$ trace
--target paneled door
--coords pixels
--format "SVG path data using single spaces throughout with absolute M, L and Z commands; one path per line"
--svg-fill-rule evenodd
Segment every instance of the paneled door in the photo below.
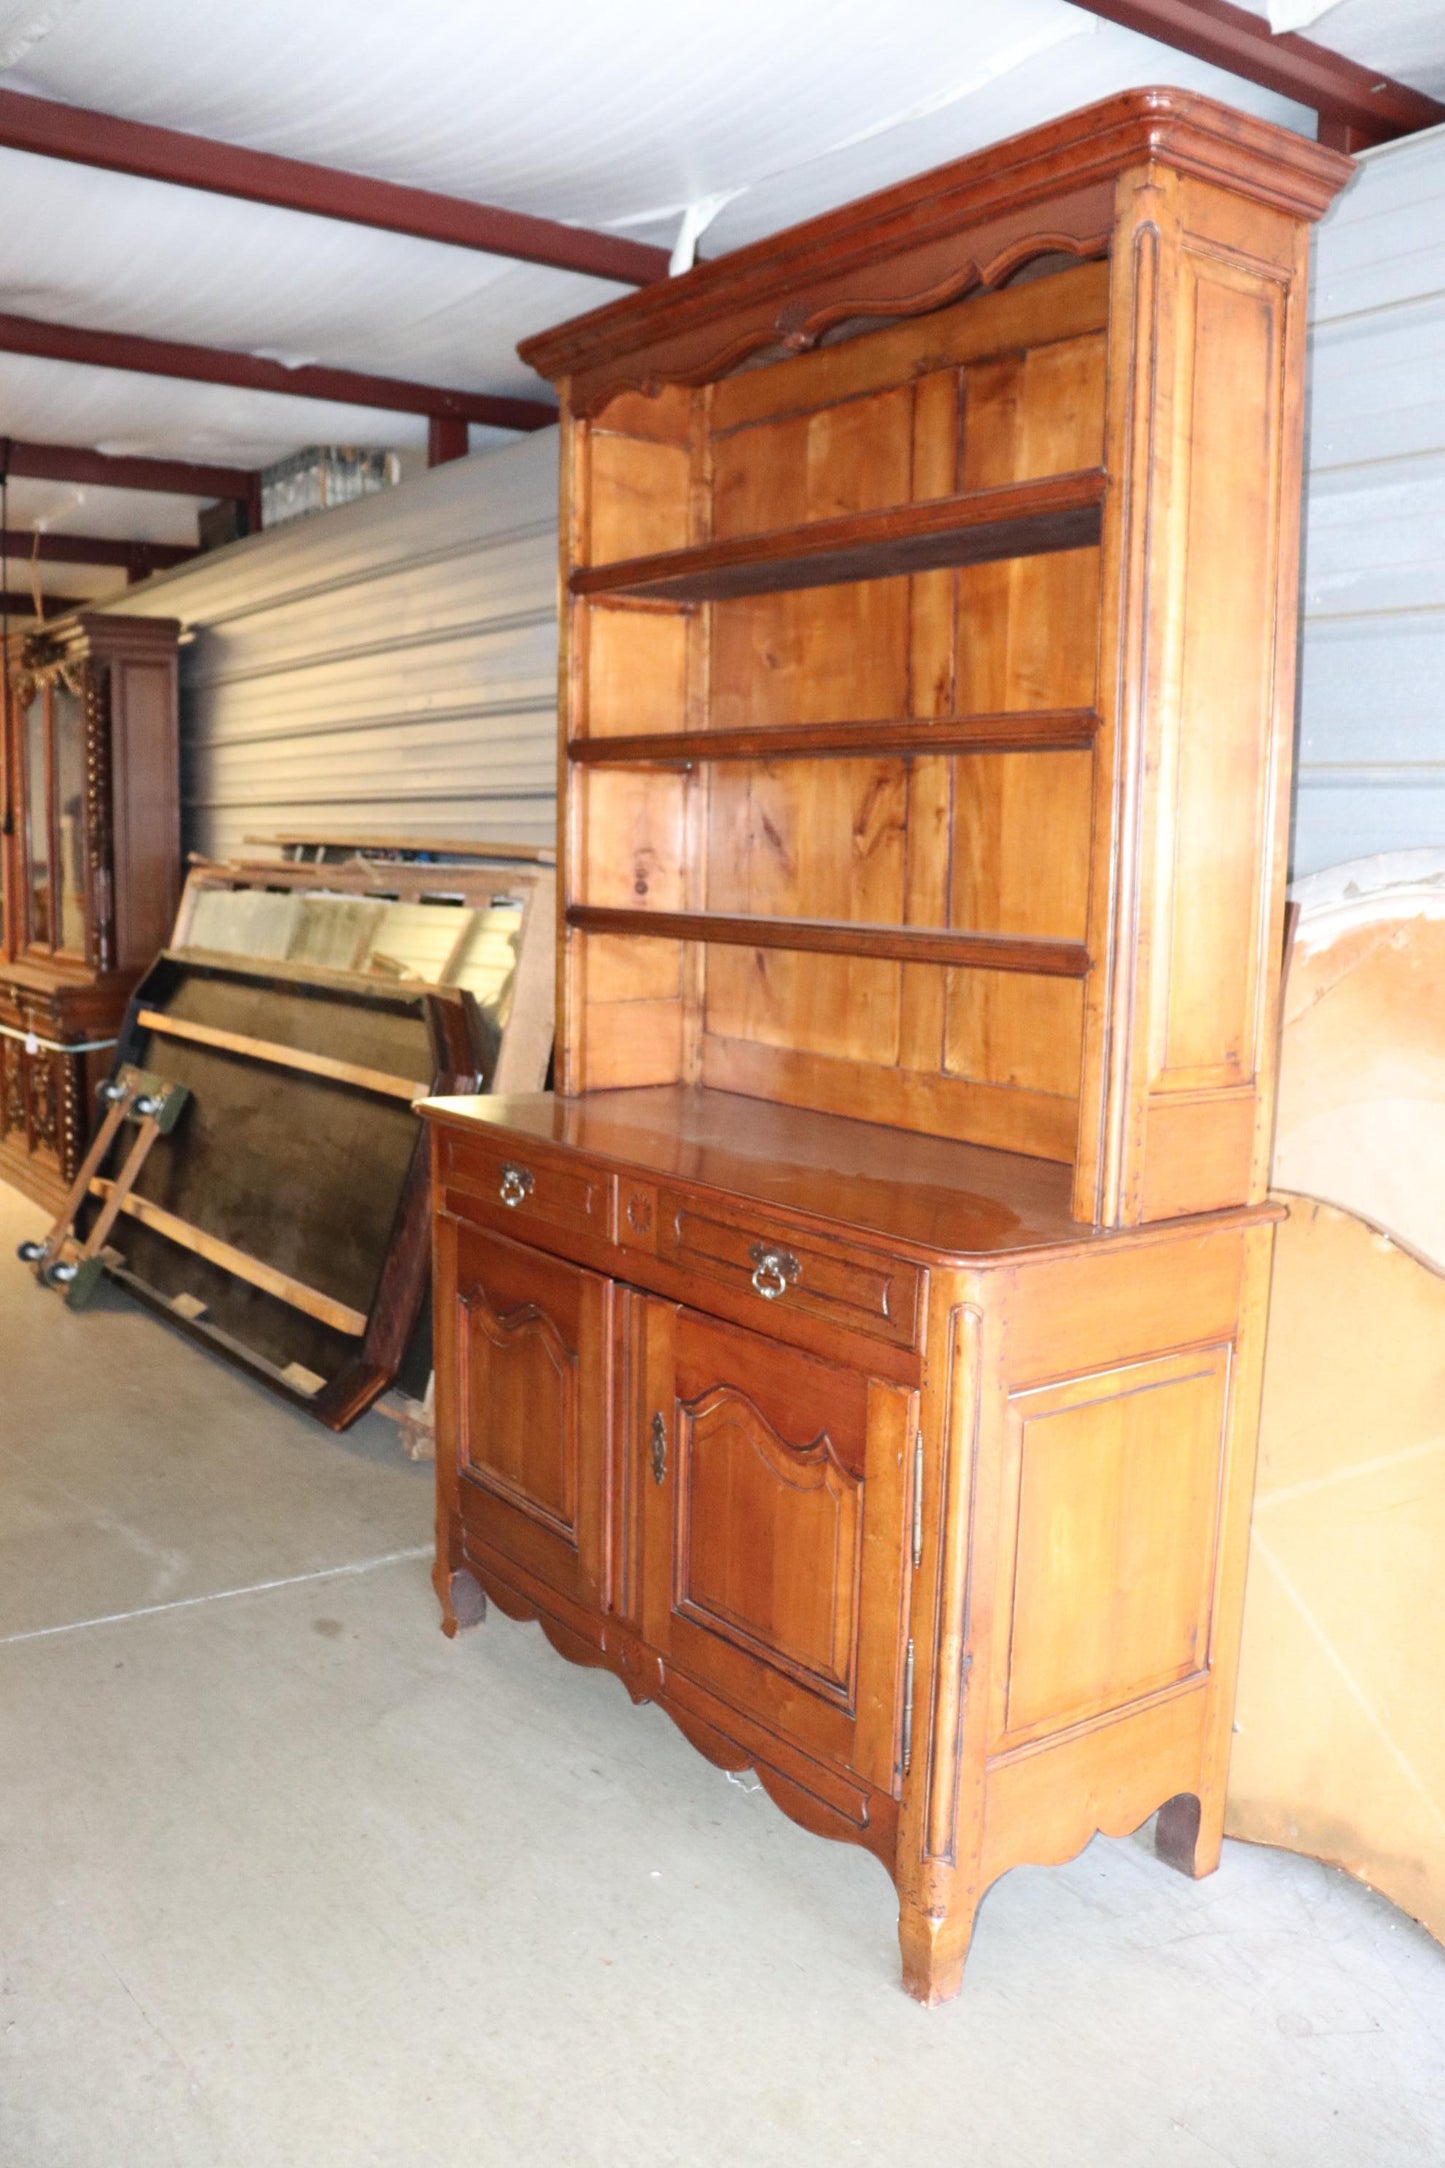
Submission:
M 668 1663 L 812 1753 L 844 1765 L 880 1789 L 896 1791 L 902 1774 L 902 1698 L 906 1656 L 905 1530 L 916 1396 L 687 1310 L 648 1300 L 642 1307 L 643 1355 L 633 1407 L 633 1479 L 641 1496 L 643 1633 Z
M 503 1574 L 509 1565 L 590 1609 L 606 1607 L 607 1569 L 603 1502 L 607 1495 L 613 1285 L 603 1277 L 488 1233 L 455 1225 L 455 1275 L 450 1286 L 444 1264 L 440 1291 L 456 1341 L 456 1438 L 458 1511 L 470 1544 L 492 1553 Z

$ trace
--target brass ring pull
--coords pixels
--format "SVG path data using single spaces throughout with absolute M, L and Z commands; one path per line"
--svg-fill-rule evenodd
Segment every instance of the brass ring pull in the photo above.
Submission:
M 534 1177 L 528 1169 L 515 1163 L 506 1163 L 501 1170 L 499 1193 L 502 1203 L 512 1208 L 519 1206 L 534 1190 Z
M 790 1252 L 758 1244 L 751 1247 L 749 1253 L 755 1268 L 751 1276 L 752 1285 L 756 1293 L 766 1300 L 776 1300 L 801 1277 L 801 1265 Z

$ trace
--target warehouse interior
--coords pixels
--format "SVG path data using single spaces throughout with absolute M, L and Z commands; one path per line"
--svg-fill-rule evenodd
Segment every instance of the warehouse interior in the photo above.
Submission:
M 467 3 L 0 0 L 0 630 L 5 651 L 0 890 L 0 2158 L 20 2168 L 939 2162 L 1352 2168 L 1445 2158 L 1445 1759 L 1434 1629 L 1445 1463 L 1445 22 L 1433 0 L 935 0 L 717 11 L 560 0 L 533 19 Z M 1213 1042 L 1206 1005 L 1236 967 L 1245 989 Z M 1139 1022 L 1163 952 L 1176 990 Z

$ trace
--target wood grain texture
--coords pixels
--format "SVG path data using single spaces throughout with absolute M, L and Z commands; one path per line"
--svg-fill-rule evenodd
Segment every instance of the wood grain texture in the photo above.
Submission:
M 367 1327 L 365 1315 L 280 1271 L 195 1226 L 143 1196 L 125 1194 L 119 1204 L 119 1212 L 140 1222 L 179 1246 L 342 1333 L 360 1337 Z M 108 1204 L 113 1186 L 106 1177 L 94 1177 L 90 1184 L 91 1194 Z
M 857 925 L 839 920 L 730 916 L 721 912 L 676 912 L 572 905 L 567 912 L 568 923 L 585 931 L 697 940 L 728 945 L 932 962 L 1049 977 L 1082 978 L 1088 974 L 1089 953 L 1079 943 L 897 926 Z
M 1006 751 L 1021 748 L 1049 751 L 1090 749 L 1097 731 L 1097 718 L 1090 708 L 971 715 L 907 717 L 891 723 L 850 721 L 765 728 L 619 734 L 571 740 L 567 757 L 582 764 L 639 762 L 659 766 L 717 761 L 799 759 L 856 755 L 859 746 L 923 758 L 936 753 Z
M 157 1010 L 140 1009 L 135 1018 L 138 1027 L 162 1038 L 182 1039 L 276 1066 L 295 1070 L 411 1103 L 421 1094 L 417 1082 L 351 1063 L 218 1028 L 167 1017 Z
M 752 531 L 684 549 L 589 566 L 572 574 L 572 591 L 583 596 L 619 595 L 670 602 L 703 602 L 900 576 L 926 570 L 1077 549 L 1097 541 L 1104 479 L 1099 471 L 1082 471 L 901 507 L 845 514 L 769 531 Z
M 957 1992 L 981 1895 L 1010 1866 L 1060 1861 L 1157 1813 L 1160 1856 L 1192 1875 L 1218 1860 L 1248 1529 L 1272 1207 L 1263 1203 L 1260 1140 L 1271 1109 L 1297 532 L 1304 231 L 1349 170 L 1321 149 L 1178 92 L 1132 92 L 530 341 L 528 357 L 566 379 L 562 1096 L 432 1104 L 444 1369 L 458 1367 L 456 1304 L 471 1240 L 518 1239 L 507 1304 L 476 1312 L 478 1363 L 512 1330 L 517 1378 L 464 1404 L 456 1374 L 439 1394 L 440 1434 L 497 1468 L 490 1490 L 439 1454 L 437 1588 L 453 1631 L 459 1570 L 578 1661 L 606 1665 L 723 1768 L 747 1768 L 803 1827 L 869 1846 L 895 1877 L 905 1987 L 926 2003 Z M 556 1548 L 591 1496 L 611 1594 Z M 592 1338 L 579 1327 L 580 1284 L 597 1290 Z M 515 1161 L 532 1187 L 509 1197 L 497 1171 Z M 583 1449 L 583 1407 L 610 1441 Z

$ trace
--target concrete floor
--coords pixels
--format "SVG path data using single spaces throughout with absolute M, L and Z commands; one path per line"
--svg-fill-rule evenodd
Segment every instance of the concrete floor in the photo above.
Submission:
M 1230 1845 L 1219 1875 L 1196 1886 L 1157 1866 L 1141 1841 L 1096 1842 L 1069 1867 L 1006 1876 L 984 1904 L 962 1999 L 928 2014 L 899 1991 L 891 1888 L 868 1856 L 805 1836 L 752 1787 L 705 1765 L 655 1709 L 634 1710 L 615 1681 L 564 1664 L 534 1630 L 498 1618 L 455 1645 L 441 1638 L 427 1579 L 431 1473 L 406 1463 L 380 1417 L 335 1441 L 116 1296 L 74 1317 L 7 1259 L 41 1216 L 0 1189 L 0 2164 L 26 2168 L 696 2168 L 861 2162 L 928 2168 L 1371 2168 L 1445 2161 L 1445 1955 L 1408 1921 L 1347 1879 L 1301 1859 Z

